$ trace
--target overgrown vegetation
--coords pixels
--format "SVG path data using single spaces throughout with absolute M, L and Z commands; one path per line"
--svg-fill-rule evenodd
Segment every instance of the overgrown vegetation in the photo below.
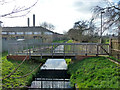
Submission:
M 20 87 L 22 88 L 30 85 L 32 81 L 33 76 L 35 76 L 37 72 L 39 69 L 39 68 L 33 72 L 31 71 L 33 71 L 33 70 L 39 66 L 40 62 L 39 63 L 35 61 L 31 60 L 27 61 L 25 61 L 18 69 L 14 74 L 9 77 L 4 79 L 2 82 L 3 83 L 2 87 L 5 88 L 16 88 L 16 87 L 20 88 Z M 2 58 L 2 78 L 3 78 L 9 75 L 22 61 L 11 60 L 7 60 L 6 57 L 6 55 L 3 55 Z M 20 77 L 25 75 L 28 74 L 29 74 L 29 75 L 25 77 L 19 78 Z M 46 62 L 44 61 L 46 60 L 42 60 L 42 63 Z M 29 73 L 31 72 L 32 72 L 30 75 Z
M 77 88 L 117 88 L 119 87 L 120 89 L 119 83 L 120 79 L 119 75 L 120 77 L 120 72 L 117 71 L 120 71 L 120 68 L 115 64 L 110 61 L 105 57 L 93 57 L 91 58 L 85 59 L 81 61 L 78 61 L 72 64 L 71 64 L 68 66 L 69 70 L 68 72 L 71 74 L 70 80 L 71 82 L 71 86 L 77 85 Z
M 73 40 L 68 40 L 67 43 L 73 43 Z
M 70 64 L 71 60 L 72 59 L 65 59 L 65 60 L 68 66 Z

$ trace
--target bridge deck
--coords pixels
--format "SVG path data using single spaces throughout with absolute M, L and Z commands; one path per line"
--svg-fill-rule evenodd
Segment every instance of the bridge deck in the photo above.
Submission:
M 8 50 L 9 55 L 20 55 L 18 56 L 22 55 L 37 56 L 45 57 L 49 56 L 47 57 L 53 56 L 51 57 L 55 56 L 54 57 L 58 56 L 63 57 L 63 56 L 66 57 L 73 57 L 77 55 L 86 55 L 84 56 L 91 55 L 109 55 L 109 44 L 105 44 L 93 43 L 54 43 L 44 44 L 46 43 L 38 44 L 30 44 L 26 43 L 25 45 L 25 43 L 23 44 L 13 43 L 9 45 L 11 46 Z

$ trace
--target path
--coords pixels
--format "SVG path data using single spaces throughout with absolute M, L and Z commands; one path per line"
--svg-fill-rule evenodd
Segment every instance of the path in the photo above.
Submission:
M 64 53 L 64 45 L 61 45 L 57 46 L 53 52 L 56 53 Z

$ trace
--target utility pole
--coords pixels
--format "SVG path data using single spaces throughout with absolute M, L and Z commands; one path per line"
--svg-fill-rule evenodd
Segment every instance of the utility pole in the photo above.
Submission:
M 102 27 L 103 29 L 102 24 L 102 14 L 106 12 L 101 11 L 101 28 L 100 39 L 100 43 L 102 43 L 102 30 L 103 32 Z
M 119 20 L 118 33 L 118 50 L 120 50 L 120 20 Z M 120 0 L 118 3 L 118 7 L 120 8 Z

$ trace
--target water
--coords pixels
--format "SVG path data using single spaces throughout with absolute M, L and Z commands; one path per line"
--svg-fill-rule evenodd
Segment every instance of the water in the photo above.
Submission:
M 63 70 L 63 69 L 67 70 L 67 65 L 65 60 L 63 59 L 48 59 L 45 64 L 40 68 L 43 69 L 58 69 L 61 70 L 59 69 Z
M 42 88 L 40 87 L 45 88 L 72 88 L 70 86 L 70 82 L 60 81 L 54 81 L 51 80 L 54 80 L 55 79 L 47 79 L 52 81 L 35 81 L 32 82 L 31 88 Z M 56 80 L 60 80 L 61 79 L 56 79 Z M 44 79 L 46 80 L 46 79 L 46 78 Z M 42 79 L 43 79 L 43 78 L 42 77 Z M 41 86 L 41 84 L 42 84 L 42 85 Z
M 32 88 L 71 88 L 70 85 L 69 79 L 63 78 L 53 78 L 55 77 L 51 78 L 41 78 L 39 77 L 34 79 L 36 80 L 32 82 L 31 87 Z M 67 70 L 67 65 L 64 59 L 48 59 L 44 65 L 39 69 L 44 70 L 49 70 L 47 71 L 52 70 L 56 70 L 54 71 L 61 70 Z M 48 74 L 47 72 L 46 74 Z

